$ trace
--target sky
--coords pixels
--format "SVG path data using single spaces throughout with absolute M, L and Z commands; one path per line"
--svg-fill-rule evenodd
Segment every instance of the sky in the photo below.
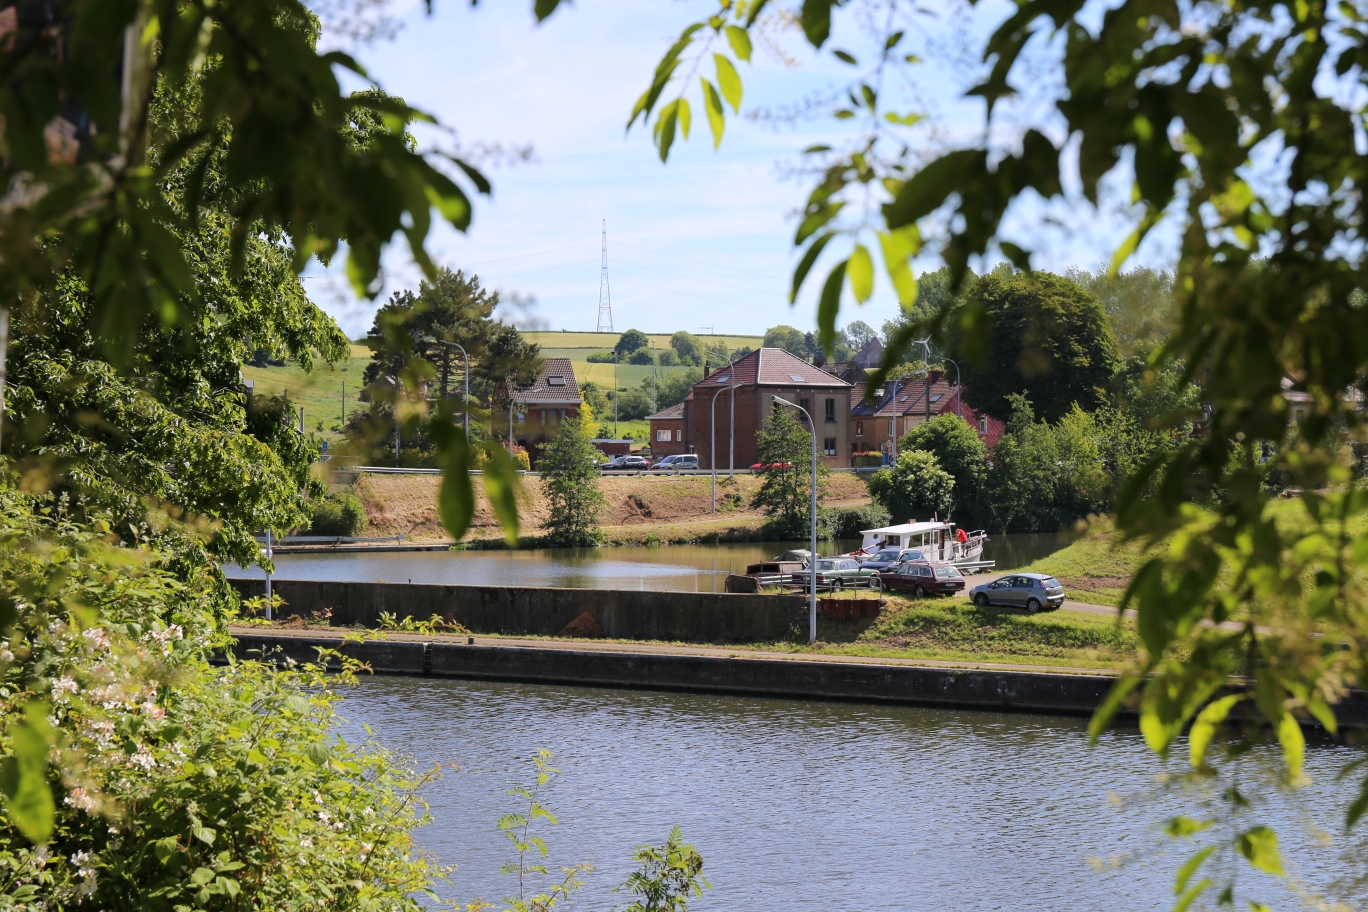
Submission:
M 812 178 L 793 174 L 804 146 L 841 138 L 841 125 L 825 116 L 772 126 L 746 115 L 815 97 L 844 83 L 852 71 L 829 54 L 814 55 L 795 33 L 777 36 L 789 64 L 760 48 L 741 74 L 747 88 L 740 117 L 730 117 L 722 147 L 715 152 L 697 101 L 692 139 L 676 143 L 668 164 L 660 163 L 647 129 L 623 129 L 660 56 L 684 26 L 717 8 L 704 0 L 579 0 L 536 26 L 528 0 L 468 4 L 435 0 L 431 16 L 422 5 L 391 7 L 403 24 L 394 38 L 350 48 L 377 85 L 437 118 L 442 128 L 416 130 L 421 149 L 531 146 L 530 161 L 484 160 L 482 168 L 495 186 L 491 197 L 476 197 L 473 225 L 464 235 L 443 224 L 429 239 L 429 250 L 437 264 L 476 273 L 484 285 L 535 304 L 502 308 L 503 318 L 527 327 L 589 332 L 598 324 L 602 228 L 606 222 L 613 329 L 757 334 L 782 322 L 806 331 L 815 327 L 815 300 L 825 268 L 813 271 L 795 307 L 788 304 L 790 276 L 800 253 L 791 241 Z M 907 106 L 928 113 L 924 152 L 977 137 L 983 108 L 960 97 L 973 78 L 974 50 L 1008 8 L 1003 0 L 987 0 L 972 9 L 949 0 L 941 13 L 916 21 L 909 41 L 927 60 L 898 90 Z M 1027 205 L 1008 233 L 1038 252 L 1036 268 L 1096 267 L 1130 230 L 1124 212 L 1097 213 Z M 376 308 L 393 290 L 417 286 L 421 276 L 400 242 L 386 255 L 386 285 L 375 300 L 357 299 L 340 274 L 340 264 L 306 270 L 305 289 L 354 339 L 365 334 Z M 860 319 L 877 328 L 898 313 L 897 299 L 882 285 L 863 307 L 847 299 L 840 323 Z M 830 47 L 867 50 L 854 16 L 837 19 Z M 937 267 L 932 256 L 920 268 Z

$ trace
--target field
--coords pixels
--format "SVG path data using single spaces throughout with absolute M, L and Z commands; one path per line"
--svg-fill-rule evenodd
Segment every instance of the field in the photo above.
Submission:
M 564 349 L 586 349 L 590 351 L 610 351 L 617 342 L 622 333 L 601 333 L 558 331 L 525 331 L 521 334 L 529 341 L 545 348 Z M 747 346 L 753 349 L 760 347 L 763 337 L 753 336 L 694 334 L 707 345 L 721 340 L 730 350 Z M 672 333 L 645 333 L 658 349 L 670 348 L 669 341 Z
M 746 507 L 726 509 L 721 502 L 727 493 L 736 492 L 746 504 L 761 480 L 758 476 L 736 476 L 733 485 L 718 479 L 719 514 L 711 514 L 711 481 L 709 476 L 628 476 L 601 478 L 601 488 L 608 502 L 601 519 L 610 540 L 617 542 L 656 540 L 683 541 L 709 537 L 744 537 L 764 523 L 764 516 Z M 369 519 L 367 535 L 382 536 L 404 533 L 414 540 L 441 540 L 447 537 L 438 518 L 436 497 L 441 477 L 428 475 L 362 475 L 354 489 L 366 507 Z M 829 506 L 861 505 L 871 502 L 865 482 L 853 473 L 834 473 L 831 477 Z M 536 479 L 525 479 L 519 502 L 524 533 L 532 536 L 548 514 Z M 471 539 L 497 539 L 500 529 L 482 494 L 478 498 Z
M 342 412 L 344 394 L 348 413 L 360 404 L 359 396 L 362 385 L 362 375 L 369 360 L 370 350 L 364 345 L 352 344 L 350 359 L 331 366 L 318 362 L 312 372 L 306 372 L 296 364 L 290 363 L 282 367 L 242 367 L 243 376 L 254 382 L 256 394 L 267 395 L 287 393 L 294 404 L 305 408 L 305 428 L 336 445 L 341 439 Z

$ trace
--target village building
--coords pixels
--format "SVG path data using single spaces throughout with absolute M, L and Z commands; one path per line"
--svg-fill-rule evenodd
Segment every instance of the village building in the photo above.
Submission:
M 879 338 L 875 337 L 869 340 L 853 355 L 852 360 L 866 371 L 877 367 L 883 357 L 884 347 Z
M 547 358 L 534 382 L 528 387 L 514 386 L 511 393 L 513 407 L 511 431 L 512 439 L 527 450 L 531 461 L 535 464 L 544 446 L 554 437 L 565 420 L 578 417 L 583 404 L 572 363 L 568 358 Z M 507 438 L 510 428 L 510 414 L 506 406 L 510 397 L 504 382 L 499 382 L 496 387 L 490 426 L 495 436 Z
M 700 468 L 711 468 L 714 452 L 718 468 L 747 468 L 758 462 L 756 433 L 777 405 L 771 398 L 777 395 L 806 409 L 813 416 L 821 460 L 829 467 L 849 467 L 850 383 L 779 348 L 761 348 L 738 359 L 735 363 L 707 374 L 684 403 L 684 440 L 699 458 Z M 807 422 L 801 413 L 789 409 L 806 428 Z
M 887 460 L 895 452 L 897 439 L 928 419 L 928 391 L 929 395 L 929 416 L 933 418 L 943 414 L 958 414 L 976 431 L 991 450 L 1005 431 L 1005 423 L 980 412 L 961 401 L 961 387 L 946 382 L 944 371 L 934 370 L 927 376 L 908 377 L 889 382 L 879 389 L 874 401 L 860 400 L 851 408 L 849 448 L 851 454 L 878 452 Z
M 647 416 L 650 428 L 649 441 L 652 457 L 657 458 L 672 455 L 688 453 L 688 444 L 685 438 L 685 403 L 682 402 Z

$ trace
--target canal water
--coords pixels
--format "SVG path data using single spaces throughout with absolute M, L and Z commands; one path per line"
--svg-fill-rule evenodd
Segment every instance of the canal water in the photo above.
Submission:
M 1111 734 L 1090 749 L 1085 719 L 551 686 L 390 678 L 366 681 L 350 692 L 342 707 L 349 738 L 364 739 L 363 722 L 378 742 L 409 756 L 416 768 L 459 763 L 425 791 L 435 821 L 417 834 L 420 844 L 444 862 L 460 865 L 447 896 L 496 900 L 513 890 L 516 878 L 498 873 L 513 851 L 495 824 L 520 805 L 506 791 L 531 780 L 530 756 L 539 748 L 551 749 L 562 772 L 541 795 L 560 825 L 538 827 L 550 848 L 548 868 L 584 862 L 596 866 L 582 894 L 566 908 L 604 912 L 627 901 L 610 893 L 631 871 L 630 852 L 642 842 L 662 843 L 674 824 L 700 849 L 713 890 L 689 909 L 836 912 L 843 910 L 1170 910 L 1174 873 L 1194 848 L 1177 846 L 1159 833 L 1163 820 L 1178 813 L 1204 816 L 1204 796 L 1165 791 L 1158 783 L 1163 767 L 1133 731 Z M 1308 749 L 1309 788 L 1254 803 L 1246 823 L 1276 826 L 1286 868 L 1308 893 L 1361 908 L 1368 900 L 1368 826 L 1344 835 L 1341 813 L 1352 798 L 1357 777 L 1337 782 L 1334 775 L 1359 752 L 1321 742 Z M 1209 861 L 1215 872 L 1239 871 L 1240 894 L 1284 910 L 1301 905 L 1289 890 L 1235 858 Z M 1259 793 L 1259 768 L 1272 754 L 1261 750 L 1249 762 L 1241 786 Z
M 744 573 L 748 564 L 769 559 L 802 543 L 771 543 L 621 546 L 586 549 L 538 549 L 495 551 L 283 554 L 275 557 L 277 578 L 451 584 L 721 592 L 728 573 Z M 1024 566 L 1065 546 L 1068 539 L 1049 533 L 992 535 L 985 549 L 984 559 L 997 561 L 996 570 L 1009 570 Z M 859 541 L 819 542 L 822 554 L 846 553 L 859 546 Z M 260 568 L 225 567 L 229 576 L 263 576 Z

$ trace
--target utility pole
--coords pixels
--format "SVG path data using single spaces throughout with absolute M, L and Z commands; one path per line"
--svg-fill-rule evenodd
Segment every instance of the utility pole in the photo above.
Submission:
M 614 395 L 613 399 L 614 405 L 614 438 L 619 440 L 618 417 L 618 401 L 620 396 L 620 392 L 618 384 L 618 362 L 621 355 L 614 349 Z
M 606 218 L 603 222 L 601 249 L 601 282 L 596 331 L 612 333 L 614 329 L 611 308 L 611 300 L 608 271 L 606 228 Z

